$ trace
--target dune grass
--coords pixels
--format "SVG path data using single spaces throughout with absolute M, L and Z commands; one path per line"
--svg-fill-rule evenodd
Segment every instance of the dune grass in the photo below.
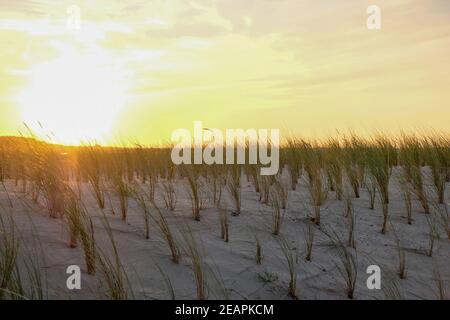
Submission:
M 128 211 L 128 206 L 129 198 L 132 194 L 132 189 L 127 179 L 126 172 L 124 164 L 119 163 L 124 160 L 117 156 L 116 156 L 111 164 L 111 168 L 109 170 L 110 183 L 114 191 L 116 196 L 119 200 L 120 205 L 121 219 L 126 222 Z
M 284 233 L 292 226 L 283 221 L 284 209 L 305 199 L 291 199 L 293 194 L 303 195 L 305 186 L 313 209 L 313 224 L 308 222 L 303 233 L 305 245 L 305 261 L 312 261 L 313 246 L 320 251 L 320 244 L 314 241 L 315 231 L 326 227 L 328 214 L 321 211 L 328 202 L 345 208 L 345 241 L 334 235 L 331 240 L 337 254 L 336 267 L 345 284 L 347 297 L 355 298 L 358 261 L 355 240 L 355 216 L 358 217 L 358 240 L 360 236 L 359 212 L 360 202 L 354 198 L 369 196 L 371 215 L 382 213 L 381 232 L 386 233 L 391 227 L 398 256 L 397 274 L 403 280 L 412 268 L 410 260 L 406 269 L 406 251 L 396 229 L 390 223 L 389 203 L 393 200 L 392 220 L 397 221 L 398 194 L 389 195 L 399 183 L 405 209 L 406 221 L 416 229 L 426 220 L 413 214 L 416 202 L 421 204 L 428 226 L 428 242 L 424 252 L 431 257 L 437 255 L 437 242 L 443 230 L 450 240 L 450 227 L 446 194 L 446 184 L 449 180 L 450 141 L 443 136 L 433 135 L 428 136 L 406 135 L 397 138 L 378 136 L 368 140 L 352 136 L 321 141 L 293 139 L 282 146 L 281 161 L 285 166 L 278 176 L 261 176 L 257 165 L 230 166 L 220 165 L 207 166 L 203 165 L 175 167 L 171 162 L 168 150 L 138 146 L 134 148 L 89 146 L 66 147 L 29 140 L 22 147 L 22 151 L 0 143 L 0 181 L 4 189 L 5 203 L 16 204 L 19 196 L 36 202 L 35 208 L 45 208 L 50 217 L 64 221 L 69 231 L 69 247 L 83 249 L 87 273 L 103 279 L 103 287 L 111 299 L 129 299 L 133 294 L 113 239 L 111 250 L 100 249 L 92 214 L 104 214 L 106 206 L 120 204 L 121 219 L 127 220 L 128 209 L 138 207 L 143 214 L 138 229 L 143 227 L 145 239 L 150 239 L 150 227 L 155 226 L 162 236 L 174 263 L 179 263 L 182 255 L 173 230 L 184 217 L 160 209 L 156 206 L 155 195 L 156 186 L 162 186 L 163 194 L 156 197 L 158 202 L 164 200 L 168 210 L 175 210 L 177 183 L 183 182 L 188 192 L 194 220 L 200 221 L 200 213 L 208 203 L 213 205 L 204 212 L 205 218 L 199 226 L 209 226 L 209 210 L 214 211 L 213 221 L 220 224 L 220 238 L 229 242 L 229 213 L 222 204 L 231 199 L 230 207 L 236 216 L 242 211 L 242 190 L 253 193 L 253 198 L 246 198 L 245 208 L 251 208 L 248 199 L 252 199 L 262 208 L 261 212 L 272 218 L 272 228 L 263 232 L 280 235 L 281 225 Z M 27 281 L 41 288 L 39 270 L 31 263 L 24 269 L 19 240 L 14 228 L 3 213 L 0 234 L 0 294 L 5 298 L 21 299 L 44 297 L 40 289 L 31 290 Z M 190 260 L 196 283 L 196 298 L 207 299 L 208 295 L 205 266 L 192 233 L 185 236 L 185 251 Z M 297 249 L 278 236 L 289 274 L 289 296 L 297 299 Z M 262 245 L 266 251 L 271 249 L 257 238 L 254 249 L 256 265 L 270 260 L 267 251 L 262 262 Z M 294 224 L 306 214 L 301 207 L 290 208 L 285 221 L 292 219 Z M 435 276 L 440 298 L 445 296 L 445 279 Z M 87 196 L 95 199 L 95 209 L 85 206 Z M 242 217 L 233 218 L 233 224 L 238 231 Z M 130 211 L 130 227 L 136 221 Z M 380 209 L 374 205 L 378 198 L 381 204 Z M 85 183 L 92 194 L 83 189 Z M 210 229 L 219 232 L 216 224 Z M 330 199 L 334 191 L 337 199 Z M 231 248 L 234 242 L 223 246 Z M 106 233 L 113 232 L 105 226 Z M 345 192 L 349 186 L 349 197 Z M 206 194 L 206 186 L 211 192 Z
M 307 223 L 307 225 L 303 232 L 304 237 L 305 241 L 305 249 L 306 253 L 305 258 L 306 261 L 312 261 L 312 253 L 314 241 L 314 237 L 315 233 L 314 228 L 311 224 L 312 223 Z
M 405 279 L 406 277 L 406 254 L 399 235 L 391 221 L 391 227 L 393 231 L 394 236 L 398 255 L 398 266 L 397 273 L 400 279 Z
M 229 242 L 229 228 L 228 213 L 226 209 L 220 206 L 219 205 L 218 210 L 219 210 L 220 236 L 225 242 Z
M 288 241 L 284 237 L 280 237 L 279 240 L 280 247 L 283 253 L 289 273 L 289 280 L 288 293 L 291 298 L 295 300 L 299 300 L 297 293 L 297 267 L 298 261 L 297 252 L 296 248 L 293 248 Z
M 430 214 L 430 211 L 422 169 L 425 159 L 423 144 L 417 136 L 408 136 L 404 135 L 400 140 L 400 152 L 399 150 L 400 159 L 404 173 L 405 179 L 411 183 L 415 194 L 419 199 L 426 214 Z
M 150 207 L 150 202 L 153 201 L 149 199 L 142 187 L 138 185 L 134 185 L 131 191 L 133 197 L 140 208 L 142 213 L 144 225 L 144 235 L 145 239 L 149 239 L 150 237 L 150 222 L 151 218 Z
M 301 156 L 299 152 L 299 142 L 296 138 L 288 137 L 286 140 L 286 146 L 284 150 L 285 162 L 288 168 L 290 177 L 291 190 L 295 191 L 297 188 L 298 181 L 302 174 L 302 163 Z
M 400 179 L 400 183 L 402 196 L 405 206 L 406 215 L 408 224 L 411 225 L 413 221 L 412 214 L 412 195 L 413 193 L 411 184 L 403 177 L 401 178 Z
M 272 234 L 275 235 L 279 235 L 280 233 L 281 228 L 284 214 L 284 210 L 281 203 L 280 196 L 278 192 L 273 192 L 272 195 L 271 199 L 272 211 Z
M 383 219 L 381 231 L 384 234 L 387 230 L 389 215 L 389 187 L 391 172 L 390 162 L 391 152 L 390 153 L 392 147 L 390 142 L 384 137 L 380 137 L 374 140 L 374 144 L 377 148 L 369 148 L 365 153 L 366 162 L 368 170 L 375 183 L 380 194 L 380 197 L 382 209 Z
M 328 197 L 328 192 L 322 169 L 323 167 L 322 162 L 322 158 L 319 149 L 308 143 L 304 143 L 302 148 L 304 153 L 305 164 L 304 164 L 308 179 L 308 189 L 314 214 L 313 220 L 316 225 L 320 225 L 321 221 L 321 206 L 324 205 Z
M 236 215 L 240 215 L 241 213 L 241 175 L 242 169 L 241 171 L 241 166 L 237 165 L 232 165 L 229 172 L 229 177 L 227 180 L 227 185 L 229 193 L 233 202 L 234 208 L 233 214 Z
M 440 269 L 438 264 L 434 259 L 433 262 L 433 270 L 434 280 L 436 284 L 437 292 L 437 296 L 439 300 L 448 300 L 447 288 L 446 285 L 445 281 L 442 277 Z
M 86 178 L 90 185 L 98 205 L 100 209 L 104 209 L 105 207 L 104 180 L 103 182 L 104 174 L 104 170 L 103 151 L 101 148 L 94 146 L 87 146 L 77 152 L 78 158 L 78 169 L 80 172 L 81 176 Z
M 187 186 L 188 194 L 190 198 L 191 202 L 192 214 L 193 219 L 199 222 L 201 218 L 200 214 L 201 208 L 201 188 L 202 188 L 201 184 L 199 171 L 197 167 L 191 166 L 185 166 L 183 172 L 187 179 Z
M 112 229 L 105 214 L 103 214 L 101 219 L 104 230 L 106 231 L 107 237 L 111 245 L 111 250 L 106 250 L 105 248 L 101 248 L 97 243 L 96 248 L 96 253 L 98 264 L 98 269 L 102 278 L 101 283 L 106 286 L 108 297 L 113 300 L 126 300 L 134 298 L 134 292 L 126 271 L 121 261 L 119 253 Z
M 167 220 L 162 212 L 156 204 L 153 201 L 152 204 L 153 214 L 151 214 L 152 220 L 155 222 L 158 229 L 165 240 L 168 247 L 169 247 L 171 255 L 171 260 L 176 264 L 180 263 L 181 258 L 181 254 L 178 245 L 174 236 L 171 228 Z
M 176 206 L 176 195 L 174 186 L 174 182 L 170 179 L 162 183 L 163 195 L 164 202 L 167 210 L 174 211 Z
M 325 167 L 328 177 L 330 191 L 335 191 L 337 200 L 343 200 L 344 171 L 343 154 L 344 152 L 341 147 L 340 142 L 336 139 L 329 139 L 325 145 L 326 151 L 324 157 Z
M 429 241 L 429 245 L 426 251 L 427 256 L 432 257 L 433 255 L 436 240 L 439 239 L 439 234 L 437 226 L 437 224 L 434 217 L 432 216 L 427 216 L 427 221 L 429 229 L 428 237 Z
M 13 217 L 11 212 L 0 205 L 0 300 L 6 299 L 19 300 L 28 300 L 32 299 L 39 300 L 44 299 L 45 295 L 44 291 L 45 289 L 39 264 L 36 257 L 28 254 L 26 256 L 22 250 L 21 238 Z
M 258 236 L 255 235 L 255 241 L 256 247 L 255 260 L 258 265 L 260 265 L 262 262 L 262 257 L 263 259 L 262 252 L 262 246 Z
M 358 272 L 358 261 L 357 250 L 346 246 L 337 233 L 333 230 L 329 230 L 325 228 L 322 228 L 321 231 L 327 236 L 331 243 L 331 246 L 335 249 L 337 260 L 335 264 L 340 276 L 344 280 L 345 284 L 347 297 L 350 299 L 354 299 L 355 295 L 356 284 Z
M 345 217 L 347 218 L 348 230 L 348 239 L 347 244 L 349 247 L 356 248 L 355 237 L 355 213 L 352 199 L 348 193 L 345 197 Z
M 185 249 L 189 258 L 191 262 L 195 280 L 196 286 L 196 292 L 198 300 L 206 300 L 208 297 L 208 287 L 207 278 L 205 272 L 205 264 L 199 252 L 197 243 L 195 239 L 191 229 L 187 228 L 183 233 L 183 237 L 186 245 Z

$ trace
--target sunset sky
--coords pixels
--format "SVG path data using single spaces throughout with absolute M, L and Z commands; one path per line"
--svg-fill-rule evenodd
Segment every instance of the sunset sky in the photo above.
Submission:
M 43 0 L 0 0 L 0 135 L 16 135 L 24 129 L 23 121 L 38 132 L 40 126 L 53 133 L 55 142 L 79 143 L 81 139 L 95 139 L 104 143 L 139 141 L 146 144 L 168 141 L 173 130 L 179 128 L 192 128 L 194 120 L 201 120 L 206 127 L 229 128 L 281 128 L 282 132 L 316 136 L 332 135 L 336 130 L 366 133 L 381 130 L 388 132 L 429 129 L 449 131 L 450 111 L 450 0 L 210 0 L 108 0 L 61 1 Z M 382 11 L 382 30 L 368 30 L 366 8 L 372 4 L 378 5 Z M 74 30 L 67 27 L 69 5 L 77 5 L 81 10 L 81 30 Z

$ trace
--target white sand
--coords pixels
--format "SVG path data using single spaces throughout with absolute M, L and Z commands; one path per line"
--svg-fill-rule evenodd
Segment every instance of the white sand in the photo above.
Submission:
M 230 243 L 225 243 L 220 237 L 219 213 L 209 204 L 201 213 L 201 222 L 194 221 L 191 216 L 190 201 L 181 181 L 177 183 L 177 206 L 175 212 L 163 210 L 173 230 L 184 230 L 187 224 L 193 231 L 206 266 L 205 271 L 208 275 L 209 299 L 224 298 L 216 277 L 220 274 L 232 299 L 291 299 L 287 294 L 289 275 L 287 265 L 277 237 L 271 234 L 271 207 L 260 203 L 252 185 L 243 177 L 242 202 L 242 215 L 230 217 Z M 368 290 L 366 286 L 366 268 L 373 263 L 379 265 L 383 270 L 382 285 L 384 289 L 395 282 L 404 298 L 411 299 L 438 299 L 438 290 L 434 280 L 433 265 L 437 264 L 448 288 L 450 288 L 450 242 L 440 226 L 441 239 L 436 240 L 433 258 L 427 256 L 421 252 L 428 247 L 429 229 L 425 215 L 417 199 L 413 201 L 413 225 L 408 225 L 405 218 L 406 212 L 400 191 L 394 175 L 390 188 L 391 202 L 389 207 L 391 220 L 398 232 L 406 251 L 407 278 L 400 280 L 396 273 L 398 266 L 398 255 L 394 235 L 390 226 L 386 235 L 380 233 L 382 217 L 378 196 L 375 210 L 370 210 L 367 190 L 360 188 L 361 199 L 354 199 L 356 219 L 356 241 L 358 261 L 358 275 L 355 299 L 385 299 L 385 290 Z M 14 205 L 14 218 L 22 238 L 22 252 L 32 254 L 38 253 L 48 286 L 48 299 L 81 299 L 106 298 L 100 275 L 94 277 L 86 274 L 82 246 L 72 249 L 68 247 L 68 233 L 64 220 L 50 218 L 44 206 L 34 204 L 17 190 L 10 180 L 6 185 Z M 172 283 L 177 299 L 196 299 L 195 282 L 189 259 L 184 253 L 180 264 L 174 264 L 170 259 L 170 251 L 152 221 L 150 240 L 144 240 L 142 214 L 136 203 L 130 200 L 127 224 L 120 220 L 119 214 L 110 215 L 111 209 L 106 209 L 122 262 L 132 285 L 136 298 L 159 299 L 170 299 L 169 292 L 156 263 L 162 268 Z M 316 227 L 312 261 L 306 263 L 304 237 L 305 221 L 312 215 L 306 183 L 303 177 L 296 191 L 289 191 L 289 202 L 282 226 L 281 235 L 288 239 L 298 252 L 297 281 L 297 292 L 300 299 L 346 299 L 345 283 L 336 266 L 338 260 L 328 238 Z M 344 217 L 344 201 L 337 201 L 334 193 L 330 192 L 328 200 L 322 211 L 322 224 L 328 229 L 336 231 L 345 242 L 347 235 L 347 221 Z M 99 219 L 99 212 L 88 185 L 84 185 L 83 198 L 90 213 L 94 218 L 97 241 L 104 248 L 111 247 Z M 81 290 L 70 291 L 66 287 L 66 267 L 74 263 L 83 269 Z M 262 245 L 263 260 L 261 266 L 255 263 L 256 246 L 252 232 L 258 235 Z M 3 208 L 8 208 L 6 192 L 0 191 L 0 202 Z M 272 281 L 265 282 L 258 276 L 265 273 L 272 276 Z M 177 241 L 182 248 L 186 245 L 183 238 L 177 231 Z M 164 208 L 159 187 L 157 193 L 157 203 Z M 119 212 L 117 202 L 114 198 L 115 211 Z M 435 197 L 430 184 L 430 198 Z M 446 200 L 450 199 L 447 185 Z

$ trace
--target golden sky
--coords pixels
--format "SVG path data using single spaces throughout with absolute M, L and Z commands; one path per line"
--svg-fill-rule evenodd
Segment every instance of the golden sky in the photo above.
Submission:
M 314 136 L 333 134 L 338 130 L 364 133 L 379 130 L 390 132 L 415 129 L 431 129 L 448 131 L 450 116 L 450 0 L 210 0 L 85 0 L 81 1 L 21 0 L 0 0 L 0 135 L 15 135 L 22 131 L 24 120 L 35 130 L 40 130 L 38 123 L 54 135 L 55 142 L 77 143 L 82 139 L 97 139 L 105 143 L 137 140 L 146 144 L 168 141 L 173 130 L 179 128 L 192 128 L 194 120 L 201 120 L 206 127 L 229 128 L 280 128 L 284 132 Z M 368 30 L 366 8 L 372 4 L 378 5 L 382 11 L 382 30 Z M 75 31 L 67 26 L 69 5 L 77 5 L 81 11 L 81 28 Z

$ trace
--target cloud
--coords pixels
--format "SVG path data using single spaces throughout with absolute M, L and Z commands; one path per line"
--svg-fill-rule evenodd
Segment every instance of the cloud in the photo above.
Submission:
M 44 1 L 22 0 L 23 1 L 11 0 L 2 0 L 0 4 L 2 14 L 11 13 L 15 13 L 19 12 L 27 14 L 36 16 L 37 15 L 43 15 L 47 13 L 46 6 L 46 2 Z

